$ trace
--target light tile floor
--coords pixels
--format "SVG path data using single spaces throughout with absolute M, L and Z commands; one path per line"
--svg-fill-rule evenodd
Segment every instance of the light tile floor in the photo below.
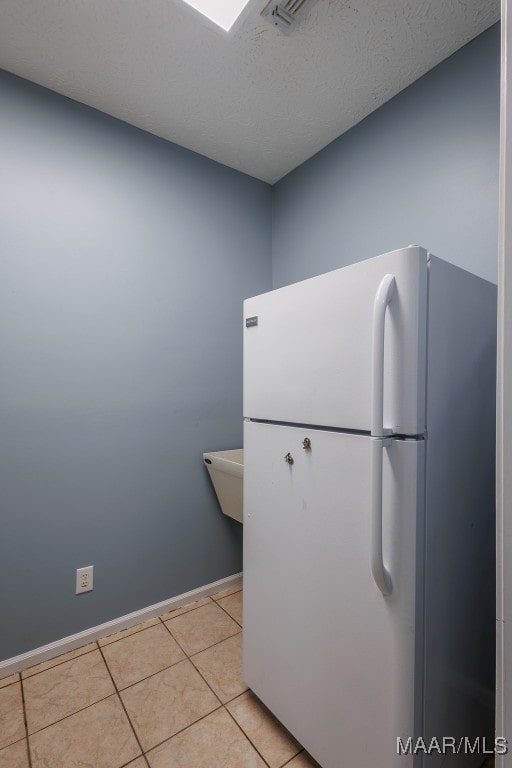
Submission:
M 227 590 L 85 646 L 0 681 L 0 768 L 195 768 L 319 768 L 313 760 L 247 688 L 242 678 L 242 590 Z

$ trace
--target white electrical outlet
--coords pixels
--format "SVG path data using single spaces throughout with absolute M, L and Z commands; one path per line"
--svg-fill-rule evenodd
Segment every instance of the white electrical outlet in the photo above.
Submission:
M 94 566 L 90 566 L 77 569 L 76 574 L 76 594 L 91 591 L 93 588 L 93 576 Z

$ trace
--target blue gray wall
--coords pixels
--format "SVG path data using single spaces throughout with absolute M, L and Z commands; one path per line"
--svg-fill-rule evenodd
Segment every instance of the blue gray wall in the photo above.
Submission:
M 0 655 L 3 659 L 242 570 L 241 526 L 220 514 L 202 459 L 202 451 L 239 447 L 242 441 L 242 299 L 271 287 L 271 187 L 5 73 L 0 73 L 0 542 Z M 94 592 L 75 597 L 75 569 L 92 563 L 96 567 Z
M 277 287 L 413 243 L 423 245 L 438 256 L 495 282 L 497 278 L 499 109 L 499 82 L 500 52 L 499 29 L 497 24 L 466 46 L 279 182 L 273 190 L 273 286 Z

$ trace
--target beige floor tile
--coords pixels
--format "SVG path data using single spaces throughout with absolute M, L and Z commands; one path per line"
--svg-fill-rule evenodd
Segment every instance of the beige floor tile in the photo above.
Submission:
M 120 692 L 131 721 L 144 749 L 150 749 L 207 714 L 219 706 L 219 702 L 189 660 L 185 660 Z
M 218 600 L 218 604 L 226 611 L 230 614 L 231 617 L 241 625 L 242 623 L 243 601 L 243 592 L 240 591 Z
M 222 598 L 242 590 L 242 584 L 237 585 L 229 588 L 218 592 L 211 596 L 213 600 L 217 601 Z
M 96 650 L 23 680 L 29 734 L 32 733 L 112 694 L 115 690 L 111 679 L 100 652 Z
M 60 655 L 49 660 L 33 666 L 22 672 L 22 678 L 25 679 L 33 675 L 56 666 L 67 661 L 85 654 L 98 648 L 97 647 L 96 643 L 91 643 L 76 649 L 75 649 L 67 653 Z
M 256 751 L 226 712 L 220 709 L 146 754 L 151 768 L 266 768 L 265 764 Z
M 188 655 L 194 654 L 241 631 L 239 625 L 234 621 L 220 608 L 214 602 L 165 622 L 172 633 Z
M 102 651 L 115 683 L 119 689 L 129 686 L 186 658 L 184 653 L 162 623 L 103 647 Z
M 153 618 L 146 621 L 103 638 L 98 641 L 99 646 L 102 647 L 111 643 L 130 636 L 150 627 L 158 625 L 160 622 L 158 618 Z
M 143 757 L 139 757 L 134 761 L 129 763 L 126 767 L 127 768 L 147 768 L 147 764 L 144 758 Z
M 271 768 L 279 768 L 301 750 L 301 746 L 291 735 L 254 695 L 249 691 L 227 705 L 229 711 L 244 731 Z
M 18 682 L 0 689 L 0 748 L 7 746 L 21 739 L 25 736 L 25 726 L 23 712 L 23 705 L 21 691 L 21 683 Z
M 191 660 L 223 703 L 227 702 L 238 696 L 248 688 L 243 679 L 242 640 L 242 633 L 239 633 L 191 657 Z
M 285 768 L 322 768 L 307 752 L 304 751 L 292 759 L 289 763 L 286 763 Z
M 116 694 L 50 726 L 29 737 L 32 763 L 32 768 L 119 768 L 140 754 L 140 750 L 123 708 Z
M 176 609 L 170 611 L 164 614 L 160 617 L 163 622 L 169 619 L 183 614 L 207 604 L 211 603 L 211 599 L 207 597 L 194 602 L 187 604 Z
M 28 751 L 26 738 L 0 750 L 0 768 L 29 768 Z
M 20 678 L 18 673 L 11 675 L 0 680 L 0 689 L 7 686 L 19 681 Z

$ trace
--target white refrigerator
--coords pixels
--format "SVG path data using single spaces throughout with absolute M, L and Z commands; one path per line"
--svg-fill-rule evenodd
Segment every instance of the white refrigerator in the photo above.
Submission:
M 411 246 L 246 300 L 244 304 L 244 676 L 251 689 L 324 768 L 409 768 L 421 766 L 480 767 L 494 739 L 494 469 L 496 286 L 433 256 L 421 247 Z

